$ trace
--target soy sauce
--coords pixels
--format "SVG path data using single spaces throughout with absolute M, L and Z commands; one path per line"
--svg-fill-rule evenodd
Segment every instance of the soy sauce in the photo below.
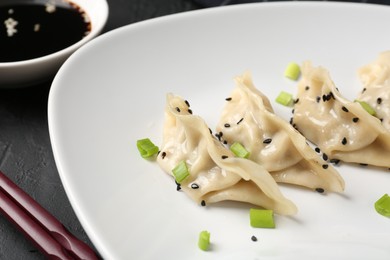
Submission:
M 89 33 L 91 29 L 91 25 L 87 14 L 78 6 L 68 1 L 62 0 L 31 1 L 26 0 L 22 1 L 9 1 L 5 4 L 0 2 L 0 62 L 11 62 L 31 59 L 50 54 L 65 48 L 79 41 Z

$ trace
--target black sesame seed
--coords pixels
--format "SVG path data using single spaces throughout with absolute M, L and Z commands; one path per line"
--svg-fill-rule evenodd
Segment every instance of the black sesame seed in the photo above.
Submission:
M 324 101 L 328 101 L 333 97 L 334 97 L 332 92 L 330 92 L 330 93 L 326 95 L 324 94 L 322 97 L 323 101 L 326 102 Z
M 299 102 L 299 98 L 298 98 L 294 100 L 294 102 L 295 104 Z
M 180 113 L 180 111 L 181 111 L 179 107 L 176 107 L 176 111 Z
M 363 88 L 362 92 L 363 94 L 366 90 L 366 88 Z
M 380 98 L 377 98 L 377 104 L 381 104 L 382 102 L 382 98 L 378 97 Z
M 233 98 L 229 97 L 224 100 L 228 101 L 231 101 L 232 99 Z
M 176 186 L 176 190 L 179 191 L 181 190 L 181 184 L 179 184 L 175 179 Z
M 191 186 L 192 189 L 199 189 L 199 185 L 195 183 L 192 183 Z
M 339 164 L 340 160 L 338 159 L 330 159 L 330 162 L 336 165 Z
M 190 114 L 194 114 L 193 113 L 191 109 L 188 109 L 188 113 Z
M 252 241 L 256 242 L 257 241 L 257 237 L 253 235 L 251 238 Z
M 203 199 L 201 202 L 201 206 L 206 206 L 206 203 Z
M 212 131 L 209 127 L 209 131 L 211 135 L 212 133 Z
M 242 122 L 244 118 L 241 118 L 237 123 L 237 125 L 241 123 Z
M 226 144 L 224 145 L 228 144 L 227 140 L 225 140 L 224 139 L 223 144 Z
M 227 159 L 229 157 L 225 155 L 222 155 L 221 158 L 223 159 Z
M 186 100 L 184 101 L 187 106 L 190 107 L 190 105 L 188 101 Z
M 292 114 L 294 114 L 295 110 L 296 109 L 292 109 Z
M 293 117 L 291 117 L 289 122 L 292 126 L 293 122 Z
M 322 156 L 323 160 L 327 161 L 328 159 L 327 153 L 326 155 L 325 152 Z
M 346 137 L 344 137 L 341 142 L 344 146 L 345 145 L 347 144 L 347 140 Z
M 227 128 L 231 127 L 230 126 L 230 124 L 226 123 L 223 125 Z
M 351 120 L 355 123 L 357 123 L 359 120 L 359 118 L 357 117 L 355 117 Z
M 324 193 L 325 190 L 322 188 L 316 188 L 315 191 L 317 191 L 319 193 Z
M 361 166 L 368 166 L 368 164 L 366 163 L 360 163 Z
M 306 91 L 310 89 L 309 85 L 308 87 L 307 85 L 305 88 Z
M 269 144 L 273 141 L 272 140 L 271 138 L 267 138 L 263 140 L 263 143 L 265 144 Z
M 319 96 L 316 97 L 316 102 L 319 103 L 321 99 L 321 97 Z
M 342 110 L 345 112 L 349 112 L 349 110 L 344 106 L 343 105 Z
M 321 151 L 319 147 L 316 147 L 315 150 L 317 153 L 321 153 L 319 152 Z
M 326 164 L 322 165 L 323 170 L 324 169 L 327 169 L 328 168 L 328 164 Z
M 162 152 L 161 155 L 161 156 L 163 160 L 166 156 L 166 152 Z

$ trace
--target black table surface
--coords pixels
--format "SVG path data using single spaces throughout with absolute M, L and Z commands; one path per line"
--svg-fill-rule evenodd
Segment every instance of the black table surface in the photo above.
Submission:
M 47 114 L 47 102 L 51 84 L 51 79 L 46 82 L 38 85 L 20 89 L 8 89 L 0 88 L 0 169 L 11 179 L 63 223 L 66 228 L 77 237 L 94 248 L 94 247 L 77 218 L 68 199 L 58 173 L 53 156 L 49 136 Z M 210 6 L 221 4 L 236 4 L 239 0 L 193 0 L 107 0 L 110 9 L 108 21 L 103 33 L 125 25 L 160 16 L 204 8 L 204 4 Z M 0 259 L 44 259 L 43 255 L 4 217 L 0 214 Z M 362 2 L 386 4 L 387 1 L 369 0 Z M 241 2 L 256 2 L 250 0 Z

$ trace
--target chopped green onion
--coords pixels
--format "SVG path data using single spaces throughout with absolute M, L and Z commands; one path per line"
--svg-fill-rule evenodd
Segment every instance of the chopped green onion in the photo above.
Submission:
M 249 151 L 246 150 L 244 146 L 237 142 L 235 142 L 230 146 L 230 150 L 238 157 L 244 158 L 248 158 L 250 154 Z
M 390 217 L 390 197 L 388 194 L 384 194 L 380 199 L 375 202 L 375 208 L 378 213 L 384 216 Z
M 285 106 L 291 106 L 293 102 L 293 98 L 292 94 L 291 94 L 283 91 L 282 90 L 278 96 L 277 95 L 276 102 L 278 103 Z
M 357 102 L 367 111 L 370 115 L 375 116 L 376 112 L 367 102 L 363 101 L 355 100 Z
M 148 158 L 158 153 L 159 149 L 158 147 L 153 144 L 149 138 L 147 138 L 143 139 L 137 140 L 137 147 L 140 153 L 143 158 Z
M 210 243 L 210 233 L 207 231 L 205 230 L 200 232 L 198 242 L 198 246 L 201 250 L 206 251 L 209 249 Z
M 172 171 L 173 174 L 177 183 L 179 183 L 179 184 L 189 176 L 189 173 L 187 165 L 185 161 L 181 161 L 176 165 Z
M 288 78 L 293 80 L 297 80 L 300 74 L 300 69 L 299 65 L 293 62 L 290 62 L 287 66 L 284 72 L 284 76 Z
M 257 209 L 251 208 L 250 211 L 250 224 L 252 227 L 261 228 L 275 228 L 275 225 L 273 217 L 273 211 L 271 210 L 261 209 Z

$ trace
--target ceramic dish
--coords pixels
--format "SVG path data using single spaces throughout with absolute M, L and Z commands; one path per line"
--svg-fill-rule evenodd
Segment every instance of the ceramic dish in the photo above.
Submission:
M 172 92 L 185 98 L 190 102 L 193 111 L 204 118 L 211 128 L 215 126 L 226 98 L 234 87 L 233 78 L 247 70 L 252 72 L 255 85 L 265 93 L 273 103 L 275 113 L 288 120 L 292 110 L 272 101 L 282 89 L 294 94 L 297 83 L 283 77 L 284 68 L 291 61 L 300 62 L 310 59 L 314 65 L 326 66 L 343 96 L 353 100 L 361 88 L 356 72 L 359 67 L 372 61 L 380 52 L 390 48 L 390 34 L 386 33 L 390 20 L 390 7 L 376 5 L 318 2 L 277 2 L 213 8 L 164 17 L 127 26 L 108 33 L 84 46 L 67 60 L 54 79 L 49 98 L 49 127 L 56 163 L 67 194 L 84 228 L 103 257 L 107 259 L 354 259 L 390 259 L 390 220 L 374 211 L 374 202 L 384 194 L 390 192 L 390 176 L 388 170 L 344 164 L 337 168 L 346 181 L 346 188 L 343 194 L 323 194 L 287 186 L 281 186 L 282 192 L 298 205 L 299 211 L 295 217 L 276 216 L 276 229 L 257 229 L 250 227 L 248 211 L 250 206 L 237 203 L 225 203 L 204 207 L 195 204 L 183 193 L 177 191 L 173 180 L 154 163 L 141 158 L 136 147 L 136 140 L 149 136 L 157 145 L 161 142 L 166 92 Z M 197 248 L 198 233 L 203 230 L 211 231 L 211 251 L 204 252 Z M 251 241 L 251 236 L 257 236 L 258 242 Z
M 49 77 L 53 77 L 65 60 L 77 49 L 84 44 L 97 36 L 102 30 L 108 18 L 108 5 L 106 0 L 96 0 L 92 1 L 84 0 L 73 0 L 69 1 L 85 11 L 89 19 L 91 26 L 90 32 L 84 38 L 70 46 L 67 47 L 56 52 L 39 57 L 25 60 L 4 62 L 0 62 L 0 88 L 11 88 L 29 86 L 36 84 L 49 78 Z M 10 5 L 27 2 L 29 1 L 19 0 L 18 2 L 10 1 Z M 13 17 L 12 11 L 9 11 L 9 15 L 8 19 Z M 30 2 L 41 3 L 45 1 L 35 0 Z M 16 21 L 14 22 L 18 23 L 15 28 L 17 34 L 18 26 L 22 26 Z M 5 27 L 2 27 L 1 33 L 5 33 Z M 58 41 L 58 39 L 51 39 L 51 41 Z M 4 1 L 0 6 L 6 4 Z M 52 3 L 50 1 L 46 1 L 48 3 Z M 31 44 L 30 42 L 26 42 L 27 44 Z

